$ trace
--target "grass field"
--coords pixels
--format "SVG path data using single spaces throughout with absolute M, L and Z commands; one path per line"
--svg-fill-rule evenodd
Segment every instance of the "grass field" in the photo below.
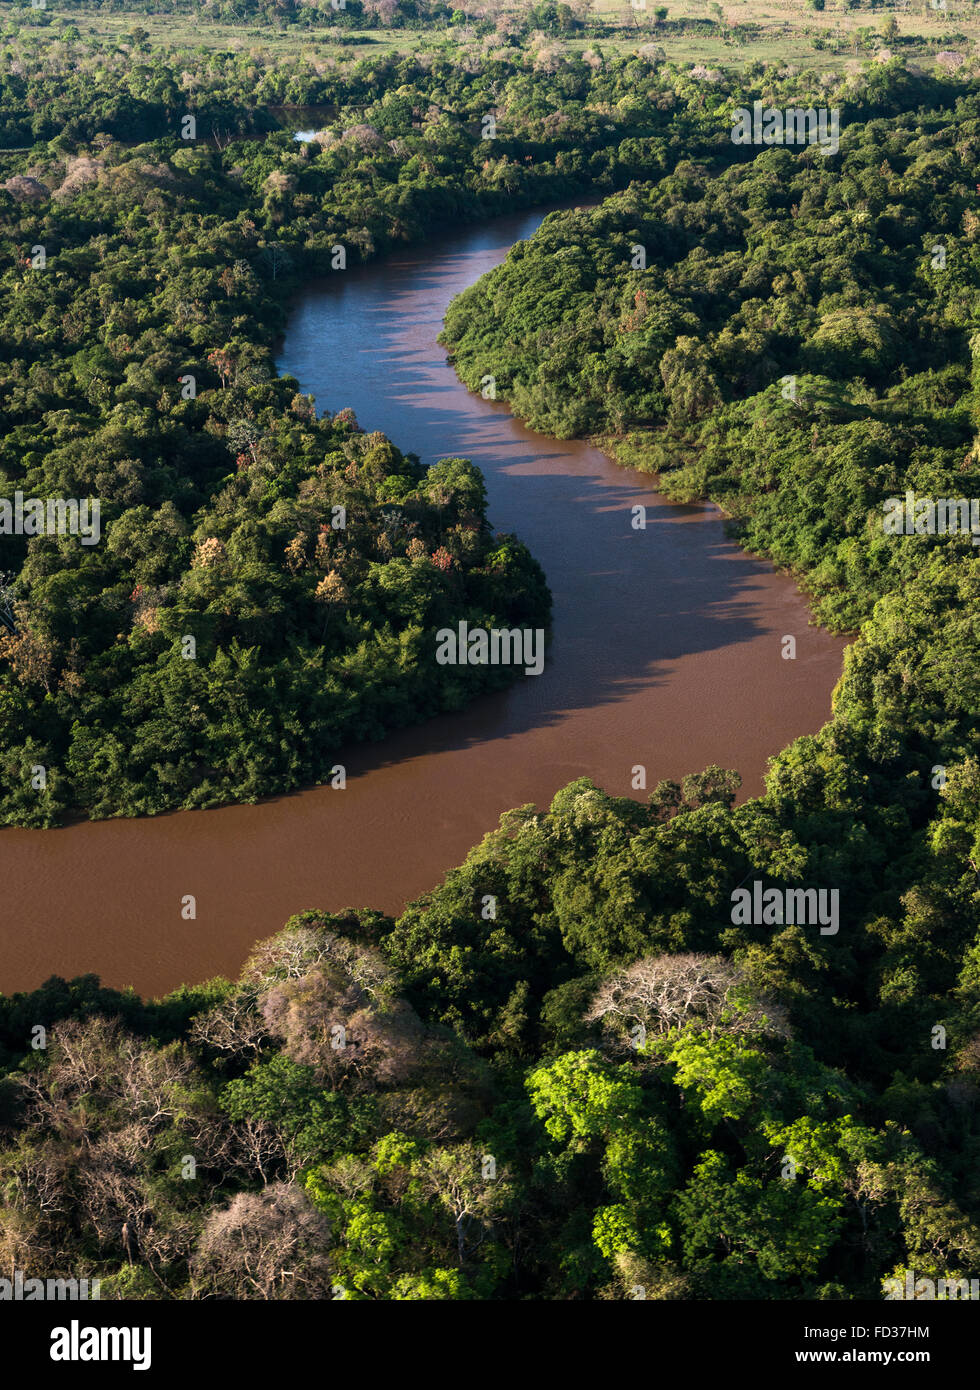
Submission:
M 594 38 L 552 39 L 550 43 L 578 52 L 598 42 L 604 51 L 632 51 L 642 42 L 657 42 L 671 62 L 737 67 L 756 61 L 805 64 L 810 67 L 840 68 L 856 56 L 869 57 L 872 53 L 858 41 L 860 29 L 877 29 L 887 16 L 895 15 L 900 36 L 917 40 L 895 48 L 907 60 L 931 62 L 937 47 L 948 46 L 975 57 L 980 43 L 980 6 L 946 0 L 946 9 L 932 9 L 926 0 L 902 0 L 885 8 L 845 10 L 831 0 L 823 12 L 807 9 L 801 0 L 729 0 L 721 5 L 710 0 L 685 0 L 667 5 L 669 21 L 711 19 L 723 26 L 719 34 L 674 33 L 655 23 L 654 10 L 663 0 L 645 0 L 644 8 L 634 8 L 623 0 L 592 0 L 590 11 L 616 26 L 615 34 Z M 178 49 L 228 49 L 270 54 L 330 54 L 347 57 L 392 51 L 409 52 L 460 44 L 473 36 L 472 31 L 379 29 L 359 33 L 325 26 L 317 29 L 284 28 L 258 23 L 248 25 L 210 22 L 188 15 L 147 15 L 140 13 L 108 13 L 94 9 L 69 11 L 65 16 L 86 36 L 111 41 L 123 40 L 136 25 L 150 33 L 152 43 Z M 759 34 L 739 35 L 740 26 L 758 26 Z M 815 50 L 814 36 L 829 46 Z

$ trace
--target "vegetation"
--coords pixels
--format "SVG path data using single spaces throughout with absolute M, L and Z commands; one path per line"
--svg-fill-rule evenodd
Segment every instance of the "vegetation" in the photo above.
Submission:
M 4 572 L 14 575 L 13 604 L 0 641 L 0 816 L 6 824 L 52 825 L 68 814 L 141 814 L 255 798 L 327 778 L 343 745 L 459 704 L 503 676 L 500 668 L 442 668 L 429 660 L 435 631 L 453 616 L 484 626 L 546 623 L 549 603 L 541 573 L 518 541 L 488 535 L 480 479 L 461 460 L 427 475 L 376 434 L 362 434 L 344 411 L 320 421 L 295 381 L 275 378 L 271 352 L 297 284 L 422 235 L 434 225 L 663 174 L 683 150 L 730 161 L 736 154 L 694 79 L 675 84 L 655 54 L 598 67 L 578 57 L 547 73 L 516 57 L 480 67 L 422 58 L 364 60 L 345 72 L 302 62 L 258 68 L 246 54 L 147 65 L 136 42 L 108 68 L 75 40 L 26 68 L 38 42 L 30 36 L 0 71 L 0 138 L 31 147 L 9 155 L 0 200 L 2 350 L 0 496 L 99 498 L 104 543 L 85 547 L 77 536 L 6 537 Z M 273 102 L 334 110 L 335 118 L 304 146 L 278 130 L 259 138 Z M 496 119 L 494 139 L 483 140 L 487 113 Z
M 458 63 L 384 57 L 321 73 L 300 61 L 278 73 L 235 54 L 178 72 L 119 55 L 113 75 L 55 53 L 47 67 L 3 59 L 0 105 L 15 153 L 0 204 L 3 488 L 104 498 L 105 543 L 86 549 L 70 538 L 16 539 L 0 675 L 6 819 L 45 824 L 72 807 L 100 816 L 252 796 L 323 774 L 341 738 L 366 736 L 472 693 L 419 655 L 446 613 L 538 623 L 548 611 L 544 577 L 517 541 L 487 534 L 480 476 L 460 458 L 428 471 L 343 413 L 321 420 L 270 358 L 290 290 L 344 248 L 352 261 L 418 235 L 438 221 L 597 190 L 599 208 L 559 213 L 452 307 L 445 333 L 466 381 L 491 373 L 519 411 L 551 433 L 600 433 L 677 497 L 717 497 L 747 543 L 804 576 L 825 623 L 858 628 L 829 724 L 772 760 L 763 797 L 735 806 L 739 777 L 718 767 L 657 787 L 644 805 L 576 781 L 546 811 L 515 809 L 443 882 L 394 921 L 372 910 L 302 914 L 254 952 L 237 981 L 215 980 L 148 1002 L 85 977 L 0 1000 L 0 1259 L 5 1267 L 102 1278 L 104 1298 L 433 1299 L 829 1299 L 877 1298 L 887 1276 L 975 1278 L 980 1251 L 980 815 L 978 555 L 968 536 L 885 535 L 881 505 L 888 495 L 975 496 L 977 489 L 977 81 L 968 74 L 914 75 L 892 61 L 853 78 L 681 74 L 653 53 L 612 61 Z M 730 110 L 754 100 L 804 106 L 809 92 L 842 108 L 841 152 L 734 147 Z M 733 922 L 732 891 L 751 882 L 839 892 L 839 930 Z M 270 97 L 337 108 L 328 131 L 306 148 L 262 127 Z M 189 90 L 202 125 L 196 143 L 178 135 Z M 23 776 L 37 762 L 54 770 L 41 796 Z M 500 133 L 488 151 L 479 124 L 492 108 Z M 199 654 L 184 662 L 176 643 L 191 631 Z
M 663 491 L 679 500 L 711 495 L 737 520 L 743 542 L 805 575 L 822 622 L 847 630 L 869 617 L 875 601 L 933 573 L 972 566 L 970 537 L 916 535 L 899 541 L 882 530 L 882 503 L 892 495 L 977 496 L 980 482 L 974 394 L 980 223 L 976 211 L 979 92 L 909 78 L 897 63 L 873 72 L 840 104 L 841 154 L 827 158 L 817 145 L 763 149 L 752 162 L 718 172 L 684 161 L 655 184 L 635 184 L 596 209 L 552 213 L 533 239 L 513 248 L 505 263 L 453 302 L 443 336 L 469 385 L 492 373 L 498 392 L 535 428 L 561 436 L 603 433 L 622 461 L 660 472 Z M 775 107 L 819 105 L 819 89 L 786 77 L 766 92 Z M 731 130 L 730 108 L 752 105 L 752 94 L 737 86 L 714 99 L 719 123 Z
M 647 806 L 608 797 L 585 781 L 564 789 L 546 815 L 516 810 L 436 889 L 394 923 L 376 913 L 304 914 L 256 951 L 236 985 L 217 980 L 148 1005 L 83 978 L 1 1001 L 0 1032 L 9 1068 L 2 1101 L 0 1241 L 6 1266 L 103 1277 L 103 1297 L 199 1297 L 404 1299 L 518 1298 L 666 1298 L 877 1298 L 883 1277 L 969 1277 L 980 1252 L 976 1166 L 980 1085 L 976 840 L 980 775 L 975 760 L 951 777 L 937 813 L 903 761 L 845 726 L 832 726 L 777 759 L 766 798 L 732 808 L 736 778 L 717 769 L 656 790 Z M 730 886 L 756 874 L 778 884 L 833 880 L 845 905 L 840 936 L 729 925 Z M 493 921 L 479 912 L 488 892 L 497 902 Z
M 852 56 L 899 48 L 906 59 L 933 61 L 938 51 L 975 44 L 980 34 L 980 13 L 974 1 L 933 6 L 925 0 L 781 0 L 681 0 L 669 5 L 612 0 L 481 0 L 474 4 L 447 4 L 442 0 L 309 0 L 169 0 L 165 9 L 154 0 L 67 0 L 55 7 L 32 9 L 22 0 L 9 8 L 8 32 L 33 28 L 60 36 L 67 33 L 107 45 L 174 48 L 224 50 L 248 43 L 250 54 L 284 55 L 315 52 L 337 62 L 354 53 L 438 51 L 480 61 L 503 47 L 533 51 L 540 67 L 559 54 L 583 53 L 600 44 L 602 54 L 624 55 L 646 41 L 662 46 L 668 61 L 681 65 L 730 66 L 796 64 L 836 71 Z

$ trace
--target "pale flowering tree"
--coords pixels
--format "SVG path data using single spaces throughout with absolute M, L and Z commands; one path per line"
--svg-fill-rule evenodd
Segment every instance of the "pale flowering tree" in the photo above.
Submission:
M 192 568 L 208 568 L 222 561 L 226 556 L 226 549 L 222 541 L 215 537 L 210 537 L 203 540 L 196 546 L 192 560 Z
M 300 532 L 288 542 L 284 549 L 287 567 L 293 575 L 306 566 L 308 562 L 306 551 L 309 539 L 308 535 L 304 532 Z
M 260 943 L 244 967 L 241 988 L 253 991 L 265 1035 L 275 1039 L 292 1060 L 311 1067 L 334 1084 L 398 1085 L 420 1070 L 451 1063 L 436 1039 L 428 1034 L 412 1008 L 399 997 L 399 978 L 378 952 L 331 931 L 304 924 L 287 928 L 269 940 Z M 213 1021 L 220 1035 L 223 1027 L 215 1013 Z M 246 1026 L 238 1021 L 236 1031 Z
M 366 123 L 359 123 L 345 130 L 343 136 L 344 141 L 356 144 L 363 148 L 376 148 L 382 144 L 383 140 L 376 128 Z
M 280 1042 L 283 1050 L 293 1061 L 310 1067 L 333 1086 L 343 1085 L 360 1089 L 403 1084 L 428 1059 L 427 1034 L 415 1011 L 396 994 L 397 979 L 377 952 L 324 932 L 326 953 L 301 975 L 275 981 L 260 998 L 259 1008 L 268 1033 Z
M 265 193 L 272 196 L 281 195 L 294 191 L 296 187 L 296 181 L 294 177 L 281 170 L 273 170 L 267 177 L 263 185 Z
M 346 584 L 337 570 L 331 569 L 319 582 L 315 591 L 315 596 L 318 601 L 328 605 L 342 605 L 347 603 L 349 599 L 349 592 Z
M 335 569 L 331 568 L 318 583 L 314 592 L 315 601 L 323 605 L 324 617 L 322 635 L 325 639 L 332 620 L 342 620 L 343 610 L 349 604 L 350 596 L 348 588 L 341 574 Z

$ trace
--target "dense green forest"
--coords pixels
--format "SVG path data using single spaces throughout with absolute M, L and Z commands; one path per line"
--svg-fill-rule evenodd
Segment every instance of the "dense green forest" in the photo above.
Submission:
M 343 246 L 354 262 L 437 225 L 590 190 L 600 207 L 556 214 L 451 309 L 446 342 L 470 385 L 490 371 L 517 411 L 552 434 L 601 434 L 625 461 L 660 470 L 669 494 L 719 500 L 746 544 L 801 574 L 825 623 L 859 630 L 827 725 L 772 761 L 763 797 L 735 806 L 738 775 L 716 767 L 658 787 L 643 804 L 573 782 L 545 809 L 518 807 L 437 887 L 393 920 L 369 909 L 303 914 L 257 948 L 237 981 L 215 980 L 148 1002 L 87 977 L 0 999 L 0 1267 L 102 1277 L 103 1297 L 297 1299 L 875 1299 L 889 1274 L 971 1278 L 980 1268 L 980 823 L 978 555 L 967 536 L 885 535 L 881 507 L 887 496 L 977 494 L 978 101 L 975 78 L 907 73 L 897 60 L 842 79 L 748 70 L 711 83 L 648 56 L 555 68 L 370 59 L 343 71 L 263 70 L 239 54 L 181 69 L 117 52 L 113 72 L 66 50 L 39 65 L 3 59 L 0 108 L 14 153 L 0 201 L 2 487 L 105 498 L 103 546 L 34 537 L 17 553 L 0 677 L 5 819 L 44 825 L 75 808 L 97 816 L 252 797 L 323 775 L 339 738 L 368 737 L 473 693 L 419 662 L 419 643 L 447 612 L 541 622 L 549 609 L 544 576 L 519 541 L 487 532 L 481 476 L 460 458 L 428 471 L 343 413 L 321 420 L 271 359 L 291 291 Z M 730 109 L 755 100 L 805 106 L 809 94 L 841 107 L 841 152 L 734 147 Z M 731 890 L 753 880 L 839 891 L 840 930 L 732 924 Z M 272 101 L 336 106 L 323 137 L 303 148 L 265 126 Z M 40 797 L 23 776 L 37 762 L 56 769 Z M 190 90 L 201 138 L 179 139 Z M 489 152 L 478 131 L 492 108 L 501 133 Z M 198 659 L 181 661 L 178 639 L 196 633 Z M 196 375 L 196 397 L 182 400 L 179 376 Z
M 326 778 L 342 745 L 460 704 L 500 670 L 439 668 L 418 658 L 451 611 L 480 625 L 546 622 L 549 602 L 541 572 L 517 540 L 487 533 L 481 481 L 458 459 L 426 478 L 394 448 L 345 417 L 317 421 L 294 381 L 276 379 L 270 354 L 300 280 L 418 238 L 438 223 L 628 185 L 627 208 L 645 196 L 634 182 L 670 175 L 658 196 L 700 206 L 702 184 L 749 155 L 729 139 L 726 108 L 763 90 L 760 77 L 710 85 L 643 55 L 595 67 L 577 57 L 544 74 L 529 63 L 378 58 L 331 70 L 303 62 L 263 67 L 246 54 L 146 59 L 138 48 L 117 48 L 112 66 L 77 42 L 37 51 L 43 40 L 30 33 L 0 68 L 0 116 L 9 142 L 34 141 L 29 150 L 6 156 L 10 173 L 0 190 L 2 495 L 100 497 L 105 544 L 48 536 L 6 540 L 3 569 L 12 580 L 0 648 L 4 743 L 0 760 L 0 814 L 6 824 L 51 825 L 68 814 L 136 814 L 257 797 Z M 643 290 L 627 269 L 607 294 L 659 294 L 647 322 L 623 337 L 610 360 L 612 423 L 660 406 L 664 395 L 644 364 L 664 333 L 677 332 L 677 401 L 692 371 L 683 353 L 698 352 L 696 291 Z M 882 133 L 913 102 L 945 118 L 959 100 L 968 136 L 970 101 L 959 78 L 909 77 L 897 62 L 841 87 L 845 118 Z M 274 104 L 291 102 L 336 110 L 316 142 L 298 146 L 284 130 L 260 135 Z M 731 310 L 749 318 L 729 332 L 733 392 L 754 340 L 751 283 L 730 286 Z M 533 418 L 561 431 L 600 423 L 592 398 L 605 387 L 597 341 L 582 344 L 600 369 L 567 419 L 539 408 Z M 561 312 L 579 312 L 591 279 L 589 247 L 562 248 L 560 266 L 579 260 L 581 292 Z M 758 161 L 774 216 L 786 201 L 774 192 L 782 150 Z M 651 260 L 684 240 L 676 218 L 651 239 Z M 612 229 L 600 261 L 622 259 L 630 233 Z M 717 228 L 718 257 L 735 259 L 740 230 Z M 543 341 L 536 403 L 556 369 Z M 962 276 L 953 245 L 941 286 Z M 894 313 L 867 332 L 898 333 Z M 495 138 L 483 140 L 486 113 L 495 113 Z M 910 281 L 897 312 L 913 315 Z M 468 344 L 455 347 L 465 374 Z M 948 192 L 947 221 L 960 206 Z M 607 327 L 608 305 L 591 334 Z M 469 299 L 450 318 L 451 335 Z
M 141 814 L 255 798 L 327 778 L 343 745 L 460 705 L 476 691 L 508 679 L 500 668 L 445 668 L 419 658 L 451 615 L 485 626 L 546 623 L 550 604 L 541 572 L 518 539 L 488 534 L 481 481 L 463 460 L 425 476 L 388 441 L 361 432 L 345 413 L 318 421 L 294 381 L 276 378 L 271 353 L 298 284 L 419 237 L 434 226 L 663 174 L 683 150 L 732 159 L 697 82 L 686 79 L 679 97 L 655 55 L 595 68 L 578 57 L 543 75 L 527 60 L 478 66 L 445 60 L 378 58 L 336 68 L 302 61 L 266 65 L 245 54 L 145 54 L 139 44 L 120 45 L 111 56 L 69 37 L 50 47 L 28 30 L 0 65 L 0 137 L 12 144 L 0 193 L 2 355 L 0 359 L 1 495 L 99 497 L 104 545 L 53 536 L 5 539 L 6 615 L 0 640 L 0 817 L 5 824 L 53 825 L 69 814 Z M 270 113 L 284 102 L 334 111 L 315 143 L 297 145 Z M 496 112 L 496 138 L 482 139 L 486 112 Z
M 469 386 L 492 373 L 498 393 L 535 428 L 561 436 L 603 433 L 621 461 L 658 471 L 666 495 L 683 500 L 709 495 L 736 519 L 743 543 L 804 574 L 820 621 L 846 630 L 870 618 L 875 601 L 915 584 L 924 595 L 970 574 L 974 555 L 969 536 L 886 535 L 880 522 L 888 496 L 980 496 L 980 453 L 972 446 L 979 419 L 976 402 L 980 268 L 980 96 L 975 88 L 924 109 L 914 84 L 905 98 L 916 113 L 857 122 L 843 107 L 840 154 L 827 159 L 818 147 L 765 149 L 750 163 L 717 173 L 684 161 L 655 184 L 636 183 L 594 210 L 552 213 L 533 239 L 514 246 L 505 263 L 452 304 L 443 337 Z M 774 106 L 819 104 L 794 78 L 772 94 Z
M 980 778 L 975 760 L 951 774 L 939 810 L 894 734 L 854 730 L 840 720 L 777 759 L 766 798 L 732 809 L 736 778 L 717 769 L 656 790 L 648 805 L 610 798 L 586 782 L 566 787 L 546 814 L 517 810 L 438 888 L 394 922 L 376 913 L 304 914 L 256 951 L 239 980 L 183 989 L 155 1004 L 100 988 L 94 976 L 0 1001 L 0 1034 L 8 1070 L 0 1095 L 0 1244 L 5 1267 L 103 1277 L 102 1297 L 364 1298 L 369 1299 L 588 1298 L 747 1299 L 878 1298 L 884 1277 L 970 1277 L 979 1257 L 980 944 L 976 864 Z M 834 882 L 844 905 L 840 935 L 729 925 L 730 887 L 756 874 L 773 883 Z M 486 894 L 496 897 L 496 920 L 481 919 Z M 49 1029 L 44 1050 L 30 1050 L 39 1026 Z

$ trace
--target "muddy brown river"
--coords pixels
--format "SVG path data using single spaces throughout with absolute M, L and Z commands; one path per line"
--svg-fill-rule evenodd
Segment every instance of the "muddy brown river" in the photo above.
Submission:
M 645 796 L 630 786 L 633 765 L 645 765 L 648 785 L 717 763 L 741 771 L 744 794 L 760 792 L 767 759 L 795 737 L 826 722 L 846 643 L 810 625 L 807 605 L 794 583 L 732 544 L 714 507 L 668 505 L 643 475 L 619 468 L 591 446 L 536 436 L 512 418 L 505 405 L 475 397 L 459 383 L 436 340 L 449 299 L 502 259 L 511 243 L 531 234 L 542 218 L 535 212 L 452 233 L 368 267 L 344 271 L 309 289 L 295 308 L 278 364 L 329 410 L 352 406 L 363 429 L 379 429 L 428 463 L 449 455 L 469 456 L 485 473 L 494 529 L 518 532 L 544 567 L 555 601 L 553 634 L 544 671 L 454 714 L 337 754 L 348 770 L 347 789 L 318 788 L 255 805 L 81 824 L 50 831 L 0 830 L 0 872 L 4 886 L 0 930 L 0 992 L 32 988 L 50 976 L 96 972 L 106 984 L 152 995 L 220 973 L 235 975 L 253 943 L 300 909 L 369 906 L 396 913 L 405 902 L 437 884 L 509 807 L 529 802 L 545 807 L 555 791 L 577 776 L 589 776 L 612 794 Z M 641 502 L 649 511 L 646 531 L 631 529 L 631 508 Z M 197 899 L 197 919 L 183 920 L 180 902 L 189 893 Z M 781 658 L 783 636 L 796 637 L 796 660 Z

